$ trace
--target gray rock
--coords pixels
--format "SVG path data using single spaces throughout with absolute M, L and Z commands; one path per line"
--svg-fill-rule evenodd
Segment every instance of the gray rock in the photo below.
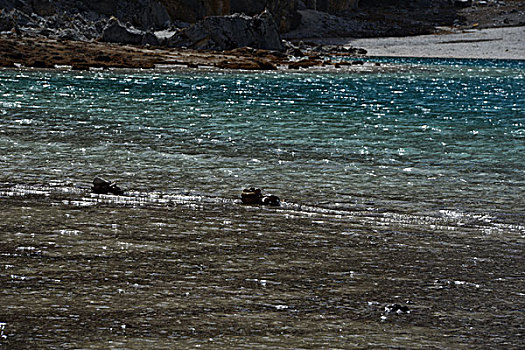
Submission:
M 66 40 L 78 41 L 85 40 L 85 37 L 81 35 L 78 31 L 71 28 L 64 28 L 66 29 L 58 30 L 55 35 L 49 35 L 51 36 L 55 36 L 59 38 L 59 39 Z
M 3 10 L 3 14 L 5 13 L 6 18 L 9 18 L 14 24 L 15 22 L 17 26 L 24 27 L 31 27 L 35 25 L 31 16 L 23 12 L 18 9 L 12 9 L 12 10 L 6 13 Z
M 166 41 L 169 47 L 186 47 L 195 49 L 228 50 L 243 47 L 281 51 L 284 49 L 278 30 L 272 16 L 269 12 L 266 11 L 261 14 L 253 17 L 241 14 L 236 14 L 228 16 L 214 17 L 209 17 L 193 25 L 178 32 Z
M 264 11 L 267 1 L 253 0 L 230 0 L 230 9 L 232 13 L 243 13 L 249 15 L 253 15 L 258 14 Z
M 141 21 L 144 28 L 163 29 L 169 27 L 171 23 L 171 19 L 164 5 L 163 5 L 157 1 L 149 1 L 150 3 L 141 13 Z
M 0 13 L 0 32 L 9 31 L 13 29 L 15 25 L 15 21 L 14 20 L 8 11 L 3 11 L 1 12 Z
M 113 17 L 107 24 L 103 31 L 101 40 L 105 42 L 119 43 L 124 44 L 133 44 L 137 45 L 142 44 L 145 33 L 135 28 L 129 28 L 125 26 L 117 19 Z
M 125 26 L 117 19 L 113 17 L 109 21 L 103 30 L 101 41 L 124 44 L 160 46 L 161 41 L 154 32 L 146 31 L 142 31 L 132 27 Z
M 252 16 L 260 13 L 267 9 L 273 16 L 277 26 L 280 32 L 286 32 L 298 26 L 300 22 L 300 16 L 298 12 L 298 1 L 267 0 L 266 1 L 256 0 L 230 0 L 230 8 L 232 13 L 243 13 Z
M 158 37 L 153 33 L 149 32 L 147 32 L 143 35 L 141 44 L 144 45 L 158 46 L 160 45 L 160 41 Z
M 0 0 L 0 8 L 6 10 L 11 10 L 15 8 L 23 12 L 30 14 L 32 11 L 32 7 L 30 1 L 24 0 Z
M 319 11 L 309 9 L 299 11 L 301 18 L 301 23 L 297 28 L 283 35 L 283 38 L 290 40 L 305 38 L 320 38 L 327 37 L 350 36 L 355 36 L 360 33 L 364 32 L 368 32 L 372 30 L 373 23 L 370 23 L 351 18 L 345 18 Z

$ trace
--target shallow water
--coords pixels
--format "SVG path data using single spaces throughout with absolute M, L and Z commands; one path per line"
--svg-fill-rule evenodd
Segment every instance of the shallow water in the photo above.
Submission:
M 111 71 L 95 72 L 0 70 L 0 233 L 0 308 L 0 347 L 67 349 L 90 348 L 325 348 L 519 348 L 524 346 L 525 296 L 524 248 L 525 222 L 525 88 L 523 62 L 399 60 L 381 59 L 383 69 L 369 73 L 334 72 L 256 73 L 201 71 Z M 243 206 L 238 199 L 241 189 L 251 184 L 282 197 L 280 208 Z M 128 191 L 121 197 L 90 194 L 90 181 L 99 174 L 116 181 Z M 410 313 L 388 313 L 384 307 L 395 303 L 408 306 Z

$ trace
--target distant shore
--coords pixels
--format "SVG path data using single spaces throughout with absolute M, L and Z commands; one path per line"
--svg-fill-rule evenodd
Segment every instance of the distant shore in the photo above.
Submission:
M 525 26 L 518 27 L 508 27 L 484 29 L 473 29 L 461 32 L 442 34 L 425 35 L 406 37 L 362 38 L 364 39 L 342 38 L 312 39 L 313 42 L 326 44 L 347 45 L 364 48 L 368 52 L 367 56 L 376 56 L 436 58 L 481 59 L 500 59 L 525 60 Z
M 221 69 L 262 70 L 289 69 L 338 69 L 361 70 L 360 61 L 348 61 L 344 58 L 385 57 L 457 58 L 472 59 L 500 59 L 525 60 L 525 26 L 484 29 L 472 29 L 462 32 L 416 36 L 400 37 L 366 38 L 362 39 L 344 38 L 304 39 L 305 47 L 297 56 L 273 51 L 244 48 L 218 52 L 181 49 L 174 49 L 113 44 L 94 41 L 88 42 L 59 40 L 42 37 L 33 38 L 10 36 L 0 36 L 0 67 L 14 67 L 57 68 L 68 66 L 73 69 L 110 68 L 138 68 L 147 69 L 180 66 L 192 68 L 209 67 Z M 323 49 L 323 48 L 336 47 L 344 51 L 340 52 Z M 379 67 L 371 67 L 375 71 Z

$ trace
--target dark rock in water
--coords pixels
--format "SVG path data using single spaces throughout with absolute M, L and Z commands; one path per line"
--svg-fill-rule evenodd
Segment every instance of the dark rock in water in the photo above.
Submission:
M 241 199 L 244 204 L 260 204 L 261 202 L 262 197 L 262 193 L 261 189 L 252 187 L 250 188 L 244 189 L 241 194 Z
M 103 179 L 99 177 L 96 177 L 93 181 L 93 185 L 92 189 L 93 193 L 100 194 L 104 194 L 123 195 L 124 191 L 119 187 L 115 184 L 113 184 L 109 181 Z
M 278 196 L 272 195 L 263 195 L 261 189 L 252 187 L 250 188 L 245 188 L 241 194 L 241 199 L 244 204 L 254 204 L 274 206 L 280 206 L 280 200 Z
M 267 195 L 263 197 L 261 201 L 261 204 L 265 205 L 274 206 L 280 206 L 280 198 L 274 195 Z
M 194 49 L 221 50 L 230 50 L 242 47 L 251 47 L 257 49 L 261 49 L 283 51 L 283 45 L 276 25 L 270 12 L 263 12 L 262 14 L 252 17 L 241 14 L 235 14 L 230 16 L 214 17 L 209 17 L 193 25 L 178 32 L 168 39 L 168 47 L 185 47 Z
M 395 313 L 399 314 L 410 313 L 409 307 L 398 304 L 390 304 L 386 306 L 385 307 L 385 313 Z

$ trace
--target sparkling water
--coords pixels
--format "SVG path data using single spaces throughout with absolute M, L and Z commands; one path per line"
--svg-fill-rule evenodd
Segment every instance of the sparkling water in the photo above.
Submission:
M 381 59 L 373 69 L 354 71 L 247 72 L 202 70 L 114 71 L 0 70 L 0 196 L 2 223 L 0 278 L 2 306 L 0 343 L 69 348 L 159 348 L 177 346 L 292 348 L 404 347 L 523 346 L 525 291 L 524 257 L 525 213 L 525 67 L 523 61 L 485 61 Z M 282 198 L 281 208 L 243 206 L 238 199 L 241 189 L 253 185 Z M 96 175 L 115 181 L 127 191 L 125 197 L 93 195 L 88 188 Z M 402 315 L 388 312 L 390 303 L 406 304 L 411 312 Z

